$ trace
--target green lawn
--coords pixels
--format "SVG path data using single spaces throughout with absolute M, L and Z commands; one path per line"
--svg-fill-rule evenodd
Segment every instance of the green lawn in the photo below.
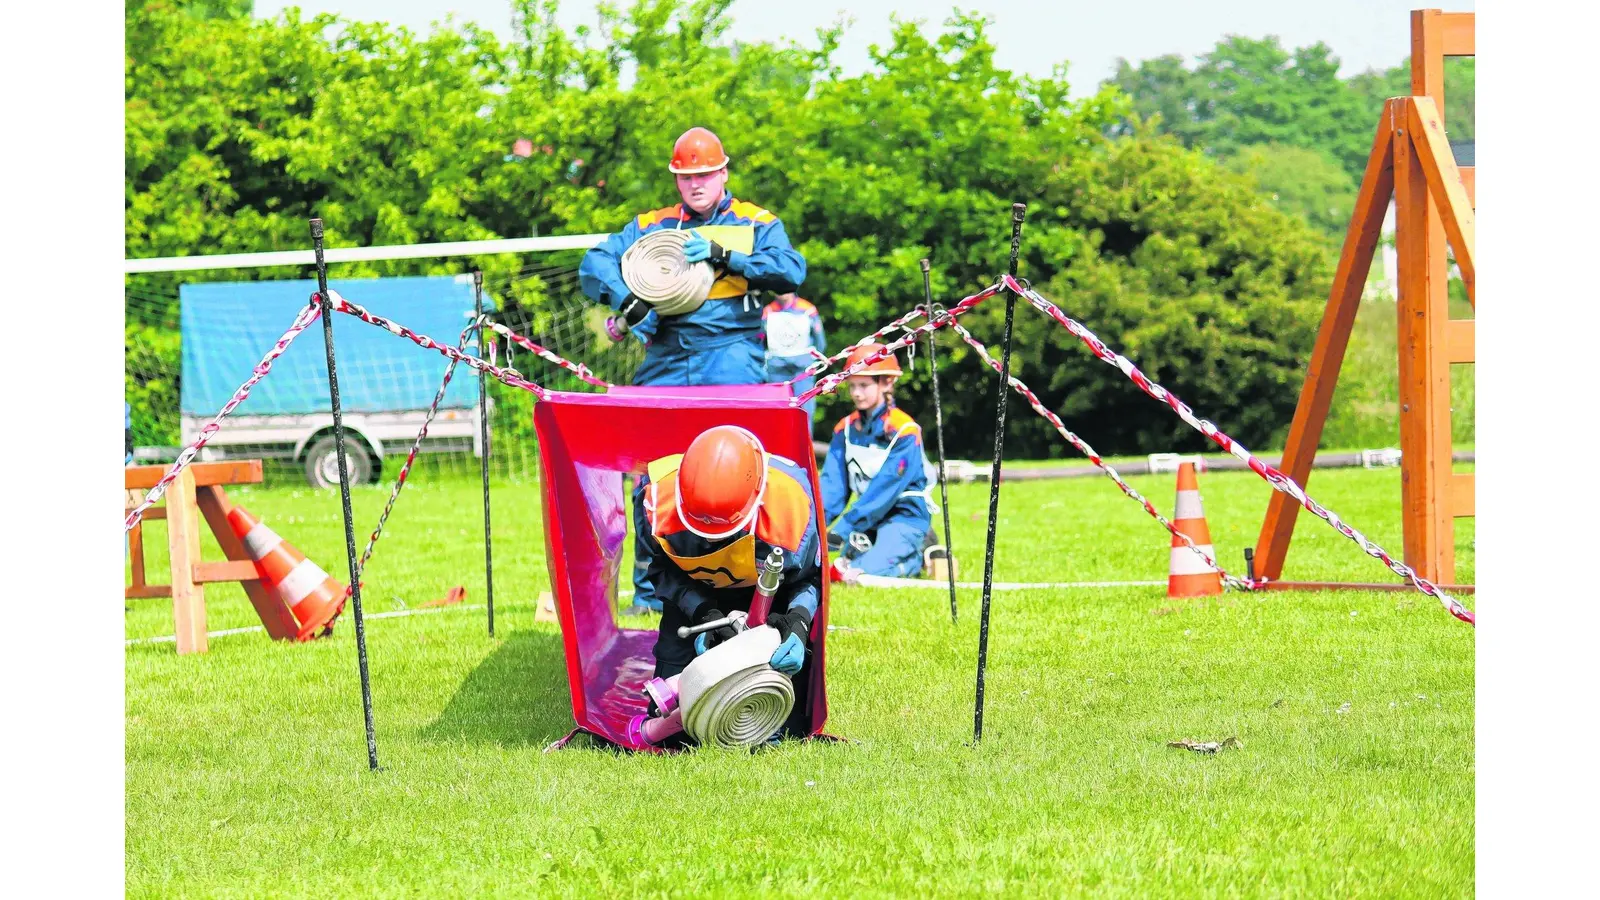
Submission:
M 970 746 L 979 596 L 963 590 L 960 624 L 952 627 L 941 591 L 835 590 L 831 600 L 829 730 L 854 744 L 791 744 L 758 755 L 710 752 L 653 758 L 585 748 L 539 752 L 573 725 L 557 628 L 534 622 L 534 599 L 547 582 L 536 483 L 502 484 L 494 492 L 497 637 L 488 638 L 481 607 L 368 622 L 381 773 L 367 772 L 352 625 L 348 612 L 332 638 L 307 645 L 272 644 L 260 632 L 214 638 L 207 655 L 178 658 L 169 642 L 127 647 L 126 876 L 130 895 L 592 896 L 784 895 L 1461 896 L 1474 892 L 1474 632 L 1420 593 L 1263 594 L 1170 603 L 1161 588 L 1005 592 L 994 595 L 984 743 Z M 1101 478 L 1008 484 L 1003 491 L 996 578 L 1021 581 L 1164 579 L 1168 536 Z M 481 506 L 474 482 L 408 486 L 364 580 L 368 614 L 416 606 L 462 583 L 472 608 L 483 602 Z M 345 567 L 337 495 L 277 487 L 234 490 L 233 497 L 343 580 Z M 1319 470 L 1311 494 L 1398 555 L 1399 470 Z M 1202 476 L 1207 517 L 1224 566 L 1238 567 L 1263 513 L 1269 489 L 1248 472 Z M 1323 523 L 1303 515 L 1287 575 L 1299 579 L 1384 580 L 1386 571 Z M 955 542 L 966 579 L 981 577 L 986 484 L 953 487 Z M 208 588 L 209 628 L 247 627 L 256 617 L 236 586 Z M 129 601 L 129 639 L 171 633 L 167 600 Z M 373 526 L 388 489 L 369 486 L 355 496 L 359 540 Z M 1232 738 L 1244 745 L 1211 758 L 1166 746 L 1167 740 Z M 1164 510 L 1172 506 L 1172 475 L 1130 478 Z M 1458 579 L 1473 579 L 1472 520 L 1458 522 Z

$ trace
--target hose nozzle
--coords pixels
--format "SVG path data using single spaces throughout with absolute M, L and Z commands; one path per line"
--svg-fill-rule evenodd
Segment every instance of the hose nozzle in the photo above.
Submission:
M 762 563 L 757 578 L 757 585 L 752 599 L 748 620 L 749 627 L 756 627 L 765 623 L 774 599 L 783 579 L 784 551 L 779 547 L 773 547 L 769 554 Z
M 781 547 L 774 547 L 762 564 L 757 583 L 758 590 L 767 594 L 774 594 L 782 582 L 784 558 L 784 553 Z

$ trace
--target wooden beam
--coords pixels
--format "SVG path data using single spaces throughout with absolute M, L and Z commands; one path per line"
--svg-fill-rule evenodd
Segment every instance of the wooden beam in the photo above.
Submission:
M 131 582 L 130 589 L 139 589 L 146 586 L 146 577 L 142 530 L 143 526 L 142 520 L 127 532 L 127 545 L 129 557 L 131 561 Z
M 1443 66 L 1443 13 L 1437 9 L 1412 10 L 1411 18 L 1411 95 L 1431 97 L 1439 111 L 1445 109 Z
M 1299 582 L 1277 581 L 1267 583 L 1262 587 L 1267 590 L 1311 590 L 1315 591 L 1334 590 L 1405 591 L 1416 590 L 1410 583 L 1356 583 L 1334 582 Z M 1447 593 L 1469 595 L 1475 593 L 1475 585 L 1450 585 L 1435 585 Z
M 1456 518 L 1469 517 L 1475 517 L 1475 475 L 1471 473 L 1456 473 L 1450 480 L 1448 489 L 1451 514 Z
M 1453 320 L 1448 321 L 1446 329 L 1446 350 L 1447 362 L 1451 364 L 1475 363 L 1475 324 L 1473 320 Z
M 1444 133 L 1440 114 L 1429 97 L 1412 97 L 1403 99 L 1408 106 L 1407 129 L 1427 178 L 1429 192 L 1438 208 L 1446 234 L 1455 252 L 1455 258 L 1468 294 L 1475 304 L 1475 268 L 1474 263 L 1475 215 Z
M 1303 487 L 1307 482 L 1327 416 L 1350 335 L 1394 187 L 1393 133 L 1398 109 L 1395 100 L 1389 100 L 1380 117 L 1353 214 L 1287 438 L 1281 469 Z M 1255 551 L 1258 576 L 1273 579 L 1280 577 L 1300 506 L 1287 495 L 1273 491 Z
M 171 585 L 147 585 L 140 586 L 130 586 L 125 589 L 125 599 L 135 599 L 166 598 L 171 596 Z
M 200 526 L 195 494 L 195 474 L 192 468 L 185 468 L 168 488 L 167 496 L 169 551 L 172 575 L 170 587 L 173 604 L 177 653 L 182 654 L 207 652 L 207 642 L 203 588 L 193 580 L 194 567 L 200 563 Z
M 270 637 L 276 640 L 294 640 L 299 627 L 289 608 L 274 591 L 269 591 L 257 578 L 257 572 L 242 542 L 234 533 L 226 518 L 232 506 L 221 486 L 209 486 L 198 489 L 197 498 L 199 507 L 225 556 L 231 561 L 242 562 L 252 567 L 248 579 L 239 579 L 246 593 Z
M 1443 226 L 1434 210 L 1416 145 L 1397 128 L 1395 138 L 1396 243 L 1399 273 L 1398 328 L 1402 517 L 1406 563 L 1423 577 L 1436 583 L 1454 581 L 1453 521 L 1447 510 L 1445 491 L 1452 467 L 1450 453 L 1449 369 L 1445 336 L 1449 321 Z
M 194 482 L 197 487 L 217 485 L 260 483 L 263 479 L 261 459 L 211 462 L 195 462 L 186 468 L 193 473 Z M 125 468 L 125 488 L 129 490 L 148 490 L 160 482 L 170 467 L 159 465 L 131 466 Z
M 1444 56 L 1470 57 L 1475 55 L 1475 13 L 1441 13 L 1439 17 L 1441 36 L 1441 49 Z
M 1475 166 L 1466 166 L 1464 167 L 1458 167 L 1464 189 L 1465 189 L 1469 205 L 1475 212 Z
M 224 582 L 253 582 L 260 578 L 253 562 L 246 560 L 231 560 L 223 562 L 205 562 L 195 564 L 192 569 L 192 580 L 197 584 Z

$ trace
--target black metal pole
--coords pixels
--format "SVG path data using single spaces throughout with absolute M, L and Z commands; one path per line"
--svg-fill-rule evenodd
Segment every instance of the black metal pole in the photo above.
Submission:
M 320 218 L 311 218 L 310 231 L 313 242 L 324 335 L 330 394 L 347 550 L 352 607 L 358 652 L 358 661 L 369 764 L 370 770 L 379 770 L 370 683 L 370 678 L 360 591 L 360 574 L 357 561 L 348 468 L 335 363 L 334 341 L 332 320 L 333 312 L 327 286 L 323 223 Z
M 484 369 L 478 368 L 478 374 L 481 451 L 480 455 L 484 514 L 484 537 L 488 635 L 494 637 L 494 615 L 492 573 L 492 532 L 491 525 L 489 475 L 491 445 L 489 421 L 487 411 L 486 376 Z M 479 359 L 487 360 L 487 342 L 484 334 L 483 283 L 482 270 L 474 271 L 474 281 Z
M 947 468 L 942 425 L 942 412 L 936 356 L 935 329 L 926 335 L 935 414 L 939 476 L 947 568 L 949 578 L 950 608 L 953 624 L 957 623 L 957 599 L 947 484 Z M 930 322 L 934 321 L 935 313 L 931 290 L 930 261 L 925 258 L 920 261 L 924 278 L 926 313 Z
M 993 573 L 1004 435 L 1009 389 L 1009 372 L 1016 293 L 1008 290 L 1003 338 L 1002 365 L 998 387 L 994 452 L 991 471 L 988 529 L 980 622 L 980 635 L 975 698 L 974 745 L 982 740 L 984 688 L 992 592 Z M 1012 209 L 1012 237 L 1008 271 L 1014 279 L 1017 274 L 1022 226 L 1026 210 L 1025 204 L 1015 203 Z

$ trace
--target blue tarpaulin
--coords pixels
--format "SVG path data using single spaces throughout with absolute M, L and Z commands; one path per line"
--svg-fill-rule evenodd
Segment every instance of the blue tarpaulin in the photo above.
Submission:
M 184 415 L 209 417 L 219 412 L 305 306 L 316 289 L 315 280 L 282 281 L 185 284 L 180 287 L 180 324 L 182 348 L 181 408 Z M 354 412 L 389 412 L 427 409 L 450 361 L 439 353 L 346 314 L 333 313 L 335 348 L 342 409 Z M 470 275 L 329 280 L 329 286 L 348 300 L 444 345 L 455 346 L 474 311 L 474 289 Z M 323 325 L 319 320 L 300 335 L 236 411 L 237 416 L 324 413 L 330 409 Z M 459 365 L 440 406 L 463 409 L 477 404 L 477 379 L 471 370 Z M 477 356 L 475 336 L 466 348 L 469 355 Z

